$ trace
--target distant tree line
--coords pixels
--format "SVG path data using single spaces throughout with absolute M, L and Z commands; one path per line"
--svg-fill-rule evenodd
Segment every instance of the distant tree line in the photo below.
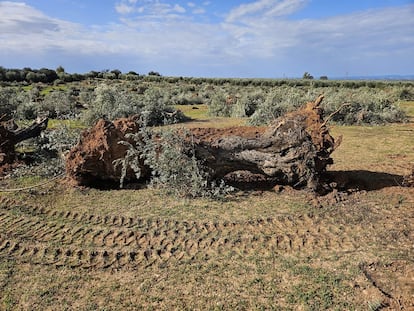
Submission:
M 139 74 L 134 71 L 123 73 L 117 69 L 111 70 L 107 69 L 99 71 L 91 71 L 83 74 L 75 73 L 67 73 L 61 65 L 55 70 L 45 68 L 37 69 L 26 68 L 20 69 L 7 69 L 0 66 L 0 86 L 15 83 L 21 83 L 25 84 L 38 83 L 56 84 L 96 79 L 109 80 L 143 81 L 150 82 L 169 83 L 173 84 L 180 83 L 190 83 L 196 85 L 200 85 L 204 83 L 215 85 L 224 85 L 262 87 L 277 87 L 281 86 L 300 87 L 330 87 L 359 88 L 363 87 L 376 88 L 383 88 L 389 85 L 411 86 L 414 85 L 414 81 L 410 80 L 399 81 L 397 80 L 389 80 L 385 81 L 377 80 L 328 80 L 328 76 L 320 76 L 319 80 L 315 80 L 311 73 L 305 72 L 301 78 L 288 78 L 284 79 L 272 78 L 213 78 L 193 77 L 171 76 L 163 76 L 159 73 L 155 71 L 151 71 L 146 74 Z
M 15 82 L 38 83 L 38 82 L 52 84 L 50 83 L 67 82 L 73 82 L 91 79 L 110 79 L 135 80 L 142 76 L 132 70 L 127 73 L 123 73 L 117 69 L 112 70 L 92 71 L 84 74 L 74 73 L 67 73 L 61 65 L 55 70 L 46 68 L 36 69 L 28 68 L 28 67 L 21 69 L 10 69 L 0 66 L 0 82 Z M 148 74 L 149 76 L 162 77 L 159 73 L 151 70 Z

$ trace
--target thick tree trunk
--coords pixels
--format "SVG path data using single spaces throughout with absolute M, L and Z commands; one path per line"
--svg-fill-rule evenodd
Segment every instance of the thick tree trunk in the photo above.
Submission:
M 39 136 L 41 132 L 47 128 L 48 118 L 37 118 L 29 127 L 20 129 L 16 125 L 13 120 L 8 121 L 0 123 L 0 165 L 11 163 L 15 160 L 16 155 L 15 150 L 15 145 L 20 142 L 30 138 L 33 138 Z
M 247 171 L 256 176 L 260 176 L 264 179 L 271 179 L 275 183 L 291 185 L 295 187 L 307 187 L 313 190 L 317 190 L 320 176 L 326 169 L 327 165 L 333 163 L 330 155 L 338 145 L 330 134 L 322 117 L 322 110 L 319 106 L 324 96 L 320 96 L 316 101 L 307 103 L 304 108 L 286 115 L 276 120 L 269 127 L 239 127 L 223 129 L 202 128 L 190 129 L 192 136 L 188 141 L 188 150 L 194 150 L 196 158 L 204 165 L 211 179 L 220 179 L 239 171 Z M 81 143 L 72 149 L 67 159 L 67 175 L 78 184 L 85 185 L 92 185 L 100 180 L 118 182 L 120 177 L 120 169 L 115 169 L 113 161 L 126 156 L 127 147 L 118 143 L 123 140 L 127 140 L 125 134 L 130 133 L 135 133 L 139 130 L 133 119 L 112 122 L 100 120 L 93 128 L 83 133 Z M 147 178 L 152 174 L 141 160 L 140 166 L 142 173 L 141 178 Z M 133 172 L 128 172 L 126 180 L 133 181 L 134 176 Z M 160 140 L 158 149 L 162 150 L 164 144 Z
M 280 184 L 286 184 L 298 187 L 305 186 L 314 190 L 318 187 L 320 175 L 326 170 L 327 165 L 333 163 L 330 155 L 339 144 L 335 144 L 333 137 L 329 135 L 326 125 L 322 118 L 322 110 L 319 106 L 324 96 L 320 96 L 315 102 L 308 103 L 304 108 L 275 120 L 268 128 L 261 128 L 245 127 L 226 129 L 193 129 L 196 156 L 209 169 L 212 178 L 223 178 L 228 174 L 235 171 L 248 171 L 254 174 L 260 174 Z

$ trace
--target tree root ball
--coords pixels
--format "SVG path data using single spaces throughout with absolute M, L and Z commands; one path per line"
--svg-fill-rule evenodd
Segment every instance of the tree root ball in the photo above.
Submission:
M 83 131 L 79 142 L 67 155 L 66 164 L 66 174 L 69 179 L 77 185 L 88 186 L 92 186 L 104 183 L 119 183 L 121 176 L 121 168 L 114 166 L 113 162 L 118 159 L 125 157 L 127 147 L 119 142 L 124 141 L 133 142 L 125 136 L 130 133 L 137 133 L 139 129 L 135 117 L 119 119 L 113 122 L 101 119 L 91 129 Z M 126 181 L 131 181 L 136 179 L 135 173 L 129 168 L 125 178 Z M 147 169 L 142 162 L 142 178 L 146 176 Z

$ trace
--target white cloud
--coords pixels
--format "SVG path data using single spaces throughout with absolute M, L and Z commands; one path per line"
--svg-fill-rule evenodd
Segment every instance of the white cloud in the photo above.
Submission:
M 187 10 L 183 7 L 177 4 L 175 4 L 173 8 L 173 11 L 179 13 L 185 13 L 186 11 Z
M 301 72 L 322 68 L 333 71 L 350 66 L 365 68 L 366 64 L 376 63 L 377 68 L 389 68 L 393 63 L 395 68 L 402 62 L 400 68 L 414 72 L 412 57 L 414 53 L 414 20 L 413 15 L 414 5 L 361 12 L 324 19 L 289 20 L 280 16 L 296 10 L 303 1 L 275 1 L 261 0 L 233 9 L 221 23 L 203 23 L 198 20 L 184 17 L 185 9 L 177 4 L 156 1 L 126 0 L 120 4 L 135 7 L 125 18 L 126 10 L 120 12 L 121 19 L 120 23 L 89 27 L 53 18 L 23 3 L 0 1 L 0 39 L 2 59 L 11 60 L 18 54 L 20 58 L 30 58 L 37 55 L 46 61 L 64 55 L 80 62 L 87 56 L 88 71 L 99 58 L 115 57 L 114 64 L 105 67 L 117 67 L 126 60 L 137 60 L 163 73 L 164 69 L 181 76 L 198 68 L 200 76 L 214 68 L 224 75 L 228 72 L 240 72 L 241 76 L 246 76 L 253 70 L 258 71 L 253 64 L 260 63 L 263 71 L 281 68 L 300 68 Z M 163 68 L 155 67 L 161 64 Z
M 32 8 L 23 3 L 9 2 L 5 1 L 0 3 L 0 14 L 2 17 L 0 20 L 0 34 L 5 35 L 9 34 L 36 33 L 48 31 L 53 31 L 59 28 L 57 21 L 44 15 L 43 13 Z
M 182 6 L 178 4 L 173 4 L 156 0 L 121 0 L 121 2 L 118 2 L 115 6 L 116 11 L 120 14 L 123 15 L 134 13 L 141 14 L 145 14 L 146 16 L 150 16 L 154 18 L 160 18 L 158 19 L 173 17 L 177 14 L 182 14 L 186 12 L 186 9 Z
M 259 0 L 247 4 L 243 4 L 231 10 L 227 17 L 227 22 L 236 22 L 241 21 L 246 18 L 259 14 L 262 16 L 274 17 L 286 15 L 290 14 L 294 12 L 303 6 L 308 0 Z
M 202 8 L 195 8 L 193 11 L 192 9 L 192 13 L 198 15 L 207 13 L 206 12 L 206 10 Z
M 115 8 L 118 13 L 121 14 L 129 14 L 135 11 L 135 10 L 134 6 L 129 5 L 125 3 L 118 3 L 120 4 L 116 4 Z M 128 0 L 130 1 L 132 0 Z

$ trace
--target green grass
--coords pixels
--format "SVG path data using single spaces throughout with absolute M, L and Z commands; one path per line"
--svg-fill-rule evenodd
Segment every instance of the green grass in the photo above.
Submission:
M 336 309 L 348 310 L 353 307 L 351 301 L 344 301 L 338 303 L 343 295 L 350 296 L 352 292 L 352 288 L 347 283 L 356 276 L 350 275 L 344 275 L 343 272 L 333 272 L 319 267 L 315 268 L 310 265 L 294 259 L 292 262 L 283 264 L 290 273 L 294 284 L 287 295 L 287 301 L 294 307 L 302 306 L 303 310 L 327 310 L 335 306 Z
M 409 169 L 409 163 L 414 162 L 414 154 L 412 148 L 413 131 L 414 131 L 412 124 L 396 124 L 398 125 L 374 126 L 331 126 L 331 132 L 334 137 L 343 136 L 342 143 L 332 155 L 335 164 L 329 169 L 338 170 L 359 170 L 386 171 L 390 173 L 403 174 L 407 174 L 406 170 Z M 406 165 L 396 165 L 395 159 L 404 161 Z
M 408 116 L 412 118 L 414 117 L 414 101 L 404 101 L 399 103 L 400 108 L 404 110 L 407 115 Z
M 52 86 L 47 86 L 43 88 L 40 92 L 40 95 L 44 96 L 49 94 L 50 92 L 58 90 L 61 91 L 66 91 L 68 90 L 68 86 L 64 84 L 60 85 Z
M 69 85 L 63 84 L 61 85 L 51 85 L 41 86 L 40 95 L 44 96 L 49 94 L 52 91 L 58 90 L 63 91 L 67 91 L 69 87 Z M 37 85 L 32 84 L 31 85 L 23 86 L 22 89 L 27 92 L 28 91 L 32 90 Z
M 69 129 L 85 129 L 88 127 L 80 120 L 75 120 L 71 119 L 69 120 L 49 119 L 48 124 L 48 129 L 55 129 L 62 125 L 67 127 Z
M 175 105 L 174 107 L 177 109 L 181 110 L 184 114 L 192 119 L 197 120 L 202 120 L 207 119 L 208 110 L 208 106 L 203 104 L 199 104 L 201 105 Z

